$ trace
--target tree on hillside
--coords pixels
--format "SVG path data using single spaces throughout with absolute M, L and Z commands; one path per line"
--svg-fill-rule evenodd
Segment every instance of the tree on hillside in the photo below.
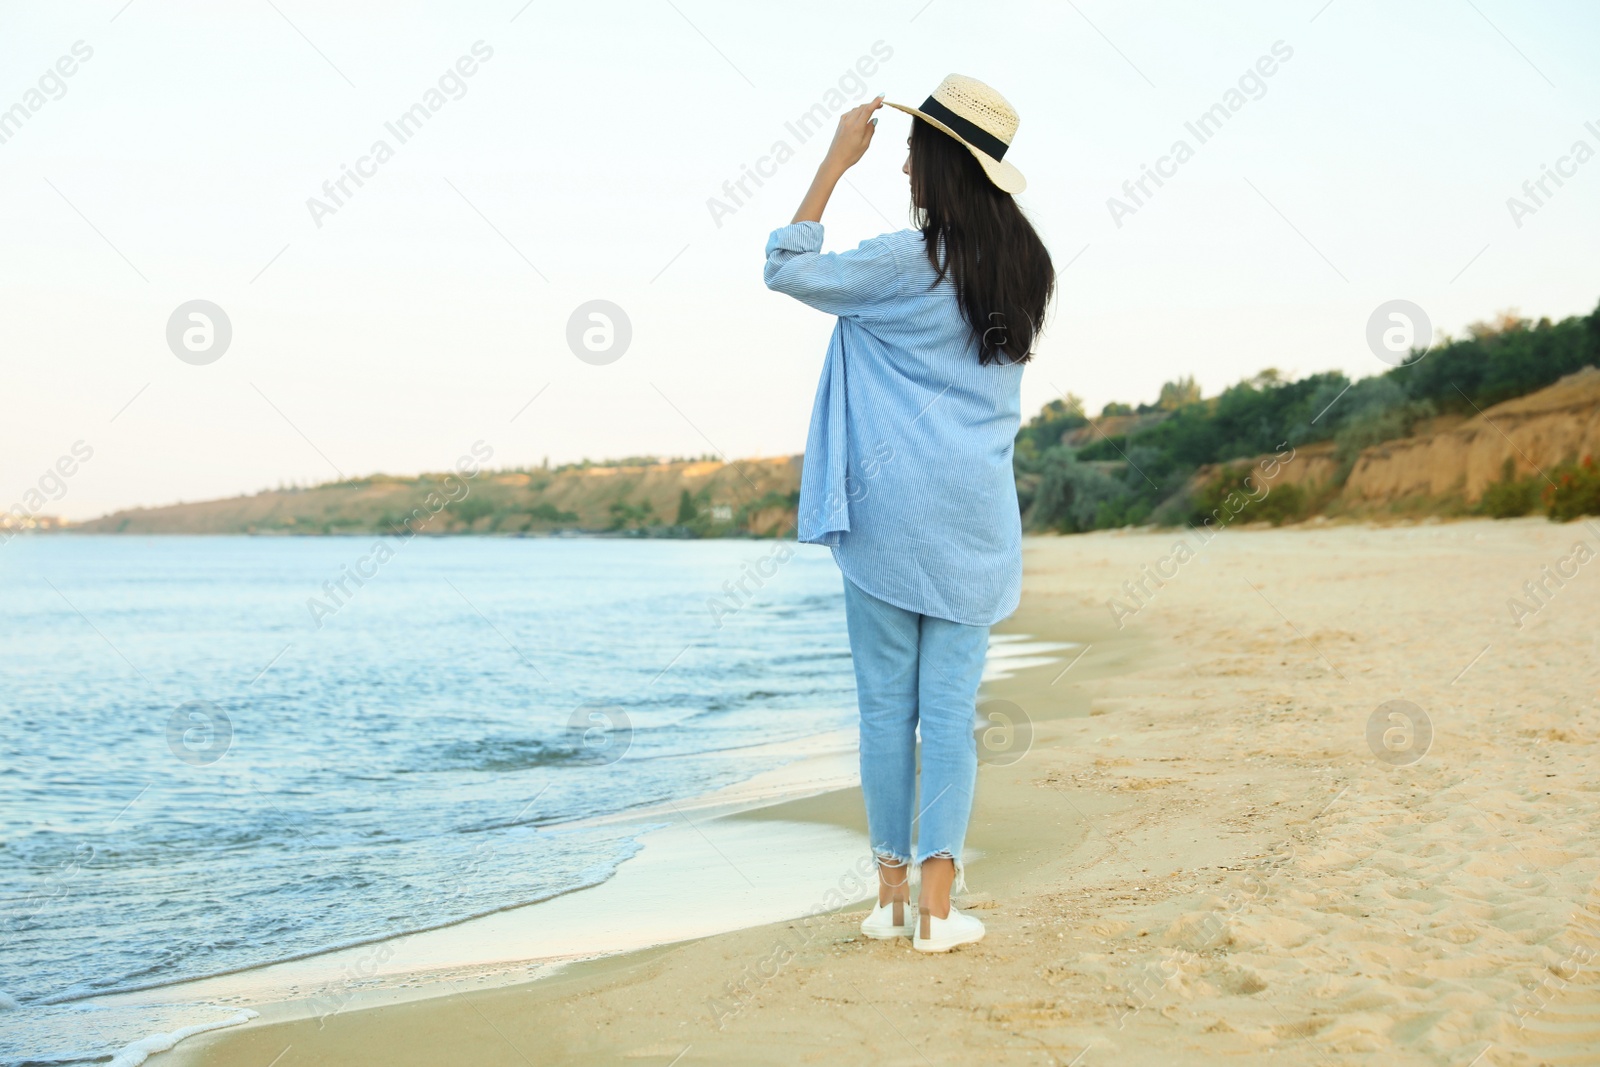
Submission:
M 1201 391 L 1193 376 L 1190 375 L 1162 385 L 1156 406 L 1160 410 L 1171 411 L 1187 405 L 1199 402 L 1202 398 Z
M 1467 328 L 1468 333 L 1474 340 L 1482 340 L 1508 333 L 1527 329 L 1531 325 L 1530 321 L 1520 316 L 1517 308 L 1508 308 L 1500 311 L 1490 320 L 1470 323 Z

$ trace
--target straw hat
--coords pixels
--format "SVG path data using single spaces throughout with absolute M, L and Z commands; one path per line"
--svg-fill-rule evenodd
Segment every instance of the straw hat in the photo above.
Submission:
M 887 105 L 922 119 L 963 144 L 977 160 L 993 184 L 1005 192 L 1015 194 L 1026 188 L 1025 178 L 1017 168 L 1003 159 L 1019 124 L 1017 112 L 999 93 L 981 81 L 957 74 L 947 76 L 919 108 L 884 101 Z

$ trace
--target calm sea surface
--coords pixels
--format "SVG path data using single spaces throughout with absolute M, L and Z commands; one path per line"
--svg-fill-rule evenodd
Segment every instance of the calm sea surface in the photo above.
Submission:
M 375 555 L 371 538 L 166 538 L 27 536 L 0 547 L 0 1063 L 69 1062 L 107 1053 L 149 1034 L 228 1015 L 211 1006 L 108 1008 L 90 998 L 231 971 L 460 920 L 605 880 L 636 848 L 637 827 L 570 826 L 575 820 L 702 793 L 772 767 L 779 757 L 707 761 L 701 755 L 853 726 L 855 715 L 839 575 L 825 551 L 767 542 L 420 538 Z

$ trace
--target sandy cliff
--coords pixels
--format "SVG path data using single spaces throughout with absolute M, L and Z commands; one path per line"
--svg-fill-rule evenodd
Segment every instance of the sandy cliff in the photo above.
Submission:
M 1510 458 L 1516 478 L 1527 478 L 1588 456 L 1600 457 L 1600 369 L 1588 367 L 1534 393 L 1495 405 L 1466 417 L 1447 413 L 1430 421 L 1422 433 L 1370 446 L 1359 453 L 1342 486 L 1334 486 L 1343 468 L 1335 440 L 1320 441 L 1296 448 L 1293 460 L 1276 465 L 1273 486 L 1299 486 L 1315 509 L 1334 514 L 1361 516 L 1384 514 L 1462 514 L 1478 503 L 1487 486 L 1503 478 L 1505 461 Z M 1201 467 L 1190 482 L 1191 493 L 1215 476 L 1218 465 Z M 1273 457 L 1263 456 L 1255 461 L 1258 465 Z
M 1487 486 L 1501 478 L 1505 460 L 1510 459 L 1519 478 L 1589 455 L 1600 455 L 1600 371 L 1590 366 L 1542 390 L 1498 404 L 1445 431 L 1383 443 L 1362 451 L 1341 493 L 1341 502 L 1353 508 L 1397 503 L 1416 498 L 1453 499 L 1475 504 Z

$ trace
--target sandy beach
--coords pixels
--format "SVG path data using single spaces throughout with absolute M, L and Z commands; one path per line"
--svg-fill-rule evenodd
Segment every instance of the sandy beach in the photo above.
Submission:
M 1138 530 L 1028 541 L 1023 606 L 1000 630 L 1080 646 L 1060 659 L 985 685 L 986 709 L 1019 710 L 1032 726 L 1001 741 L 981 770 L 964 907 L 979 909 L 988 939 L 938 958 L 858 935 L 863 906 L 821 896 L 781 921 L 566 965 L 538 980 L 417 984 L 404 999 L 321 1014 L 304 1002 L 252 1003 L 254 1022 L 192 1038 L 150 1063 L 215 1067 L 443 1064 L 1204 1064 L 1268 1056 L 1278 1064 L 1520 1065 L 1600 1063 L 1600 845 L 1600 768 L 1596 762 L 1600 531 L 1539 520 L 1227 529 L 1202 546 L 1193 535 Z M 860 833 L 860 793 L 851 787 L 718 818 L 710 841 L 746 839 L 768 819 Z M 721 856 L 759 898 L 785 866 L 761 855 Z M 852 895 L 856 857 L 834 846 L 825 881 Z M 674 890 L 694 907 L 693 874 Z

